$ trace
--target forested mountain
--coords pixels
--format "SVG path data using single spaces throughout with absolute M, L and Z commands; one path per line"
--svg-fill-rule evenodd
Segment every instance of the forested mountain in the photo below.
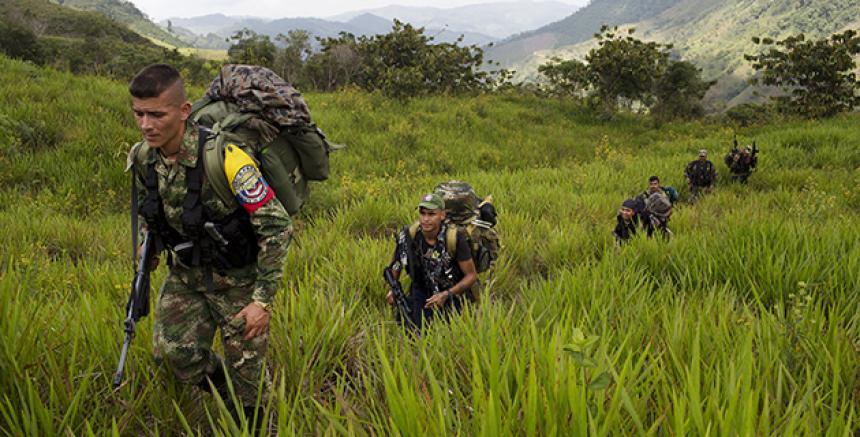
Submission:
M 132 30 L 146 37 L 179 47 L 190 45 L 181 39 L 176 34 L 169 32 L 151 21 L 149 17 L 130 2 L 125 0 L 52 0 L 53 3 L 85 11 L 97 12 L 119 23 L 126 25 Z
M 815 38 L 823 37 L 851 26 L 857 27 L 860 10 L 859 0 L 595 0 L 591 4 L 563 20 L 503 42 L 490 49 L 488 56 L 518 71 L 518 78 L 525 80 L 536 79 L 538 66 L 555 56 L 566 58 L 582 58 L 594 44 L 591 36 L 603 24 L 635 27 L 637 38 L 673 44 L 677 55 L 701 67 L 706 78 L 720 80 L 707 97 L 710 102 L 717 105 L 737 103 L 749 99 L 751 92 L 745 80 L 752 72 L 742 55 L 755 52 L 758 48 L 752 41 L 753 37 L 783 38 L 792 34 L 803 33 Z
M 193 82 L 211 76 L 202 60 L 186 57 L 175 51 L 160 47 L 145 37 L 101 13 L 79 10 L 43 0 L 3 0 L 0 4 L 0 51 L 8 56 L 77 73 L 101 74 L 123 80 L 127 80 L 144 65 L 155 62 L 170 62 L 185 69 L 187 77 Z

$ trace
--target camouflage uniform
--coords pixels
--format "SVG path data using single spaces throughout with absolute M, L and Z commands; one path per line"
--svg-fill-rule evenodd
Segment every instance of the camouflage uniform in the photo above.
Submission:
M 253 301 L 270 304 L 278 288 L 292 231 L 291 219 L 277 198 L 273 198 L 249 215 L 259 248 L 256 264 L 223 271 L 212 270 L 212 289 L 208 290 L 204 268 L 183 266 L 176 256 L 160 292 L 156 306 L 153 338 L 155 359 L 169 367 L 181 383 L 199 384 L 220 365 L 220 360 L 211 349 L 216 328 L 221 328 L 227 368 L 237 396 L 244 406 L 252 405 L 257 400 L 259 375 L 265 373 L 262 391 L 264 399 L 268 392 L 270 380 L 264 361 L 269 334 L 263 334 L 247 341 L 243 340 L 245 320 L 231 317 Z M 138 200 L 141 205 L 146 194 L 143 184 L 145 168 L 154 163 L 164 215 L 169 225 L 181 233 L 183 228 L 180 219 L 187 190 L 185 169 L 198 166 L 198 130 L 189 124 L 176 163 L 168 164 L 158 152 L 150 149 L 143 143 L 135 146 L 129 156 L 129 163 L 134 162 L 138 179 Z M 212 190 L 208 180 L 204 178 L 201 194 L 203 203 L 217 218 L 226 216 L 235 210 L 236 205 L 226 205 Z
M 695 160 L 690 162 L 685 169 L 685 177 L 687 178 L 692 198 L 696 198 L 702 189 L 708 189 L 713 186 L 716 180 L 716 171 L 711 161 L 707 160 L 703 161 Z

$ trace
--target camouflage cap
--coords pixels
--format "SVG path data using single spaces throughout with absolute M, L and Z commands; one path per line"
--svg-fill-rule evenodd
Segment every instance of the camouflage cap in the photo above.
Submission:
M 707 150 L 705 149 L 700 149 L 698 153 L 698 156 L 702 157 L 703 156 L 707 156 Z
M 435 209 L 439 209 L 441 210 L 445 208 L 445 203 L 441 196 L 435 193 L 428 193 L 422 197 L 419 203 L 418 208 L 422 208 L 434 210 Z

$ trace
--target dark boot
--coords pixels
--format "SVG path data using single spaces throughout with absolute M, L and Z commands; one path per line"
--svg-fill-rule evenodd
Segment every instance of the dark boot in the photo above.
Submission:
M 232 403 L 227 384 L 227 376 L 221 358 L 217 355 L 213 354 L 217 363 L 215 369 L 212 373 L 208 373 L 198 385 L 200 389 L 208 393 L 211 393 L 210 382 L 224 401 L 228 405 Z
M 243 412 L 248 425 L 248 431 L 253 436 L 258 436 L 264 430 L 262 426 L 265 412 L 264 408 L 248 407 L 243 407 Z M 238 417 L 237 422 L 238 424 Z

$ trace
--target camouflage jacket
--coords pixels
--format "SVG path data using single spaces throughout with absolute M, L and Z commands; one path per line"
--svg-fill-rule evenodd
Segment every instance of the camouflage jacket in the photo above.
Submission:
M 147 167 L 154 163 L 158 181 L 158 188 L 167 222 L 175 230 L 182 233 L 181 215 L 187 190 L 185 169 L 198 166 L 198 130 L 193 126 L 188 124 L 178 156 L 174 164 L 168 164 L 158 151 L 151 149 L 143 142 L 136 144 L 130 152 L 128 159 L 128 167 L 134 166 L 137 179 L 137 194 L 138 206 L 141 206 L 146 195 L 144 180 Z M 271 304 L 282 276 L 282 271 L 292 233 L 292 224 L 289 215 L 275 196 L 273 198 L 250 214 L 250 221 L 258 240 L 259 249 L 255 270 L 256 283 L 253 293 L 253 300 Z M 204 176 L 201 194 L 204 205 L 215 215 L 215 219 L 223 218 L 235 211 L 236 205 L 226 205 L 214 192 L 208 180 Z
M 706 161 L 694 160 L 688 164 L 685 170 L 685 176 L 693 185 L 703 187 L 712 185 L 716 180 L 716 171 L 711 161 L 707 160 Z

